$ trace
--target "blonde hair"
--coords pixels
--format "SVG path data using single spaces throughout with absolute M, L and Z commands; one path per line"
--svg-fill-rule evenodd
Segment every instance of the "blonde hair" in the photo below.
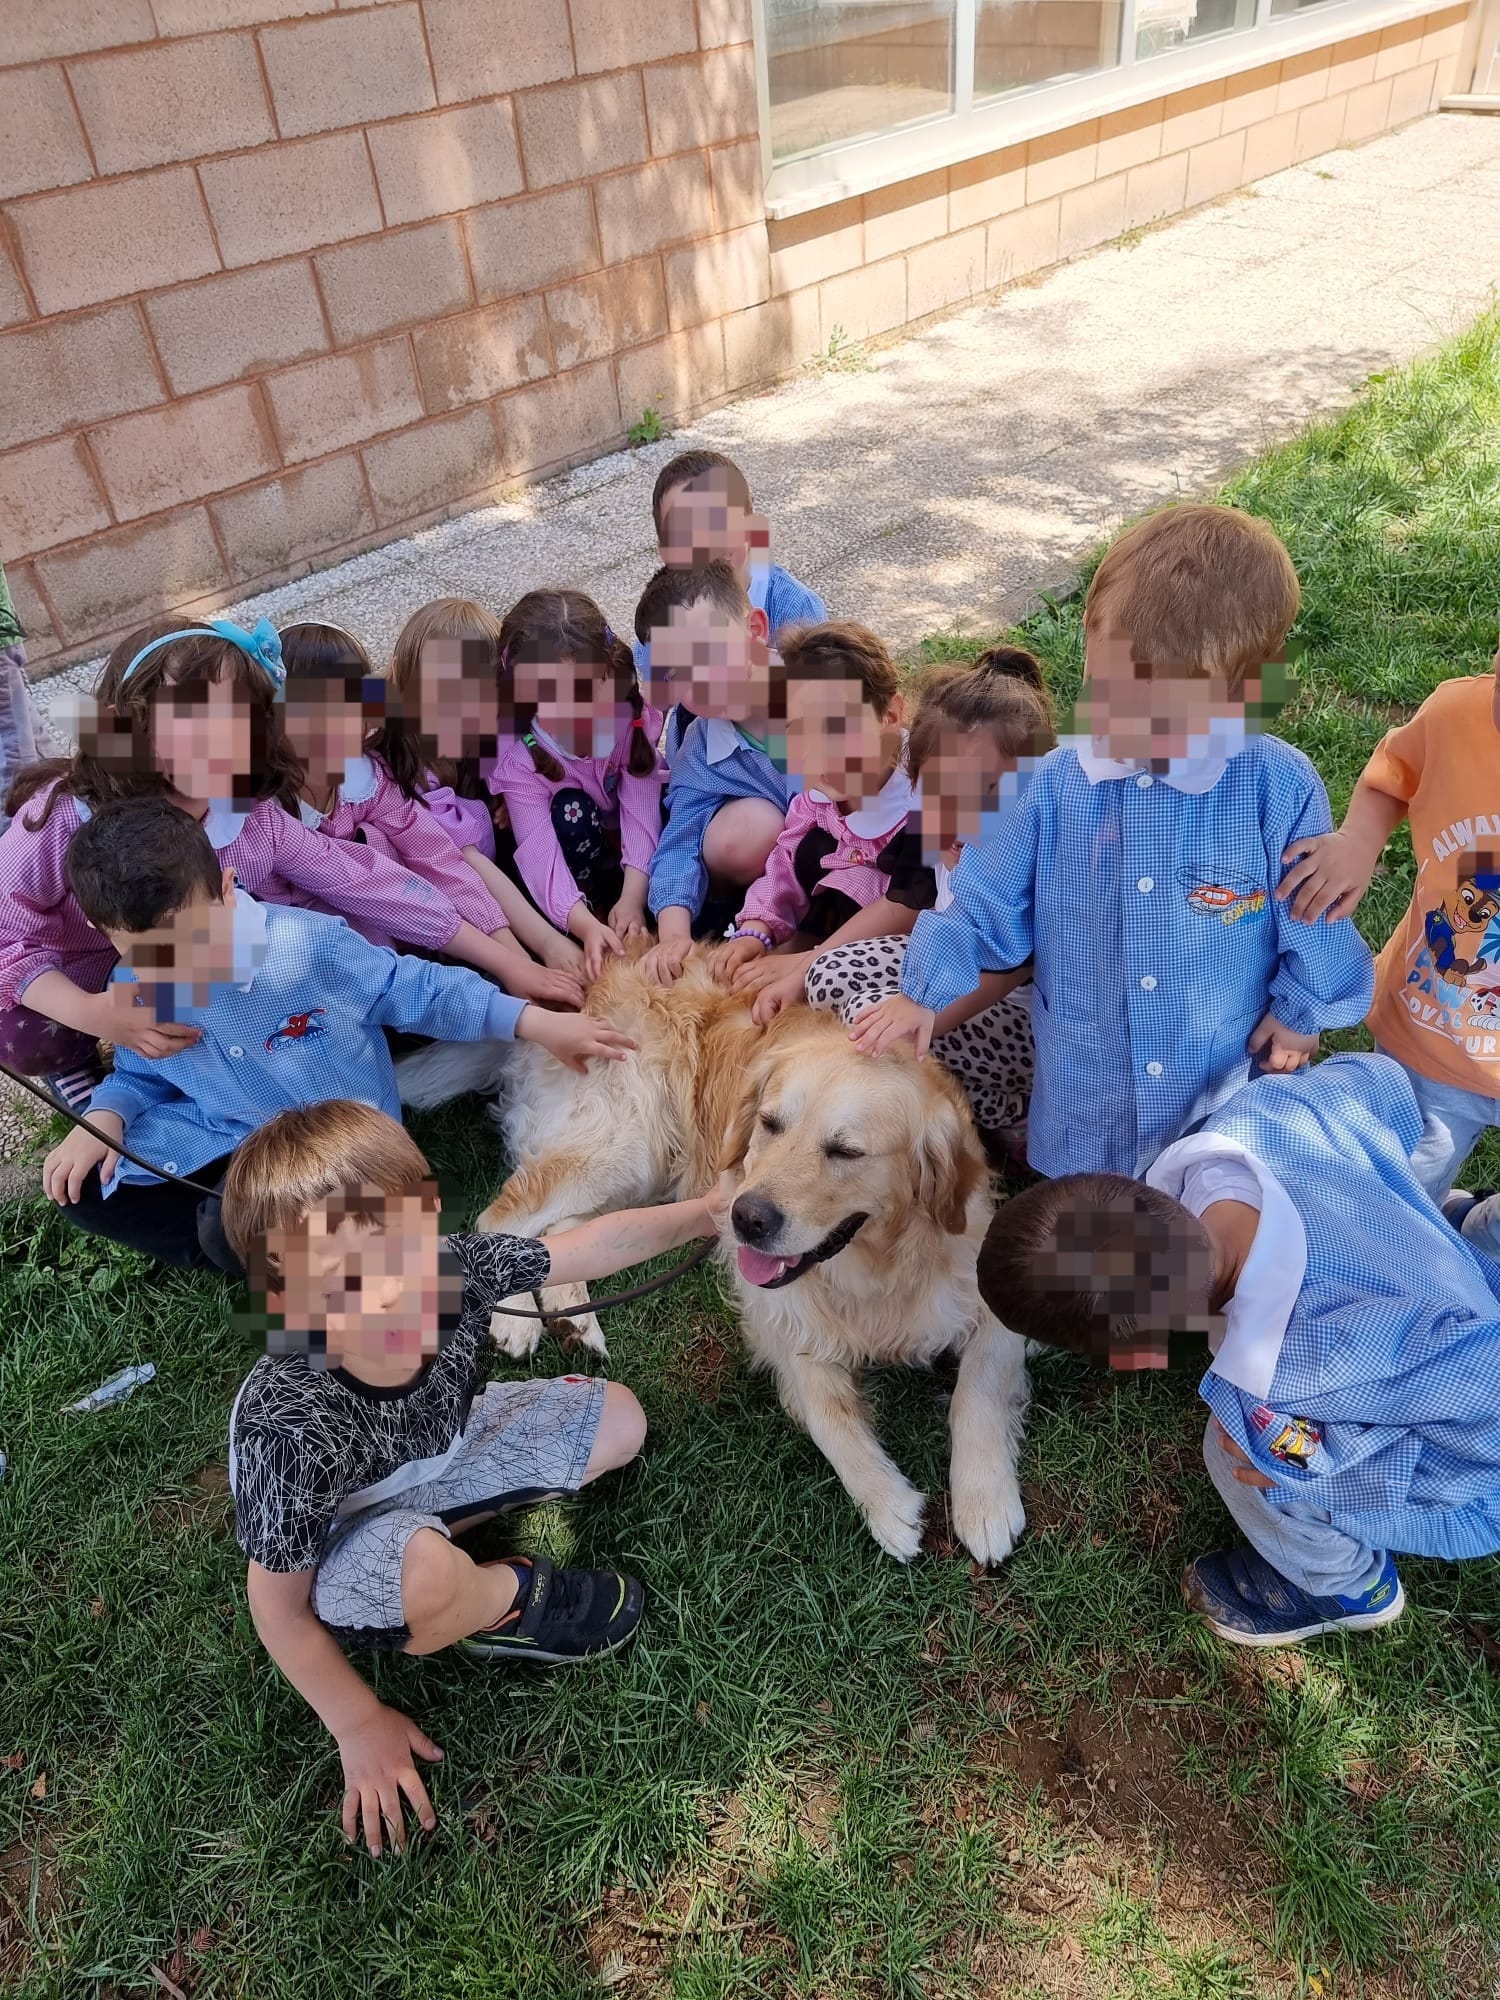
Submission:
M 222 1201 L 222 1223 L 229 1242 L 254 1275 L 276 1277 L 265 1247 L 270 1236 L 299 1228 L 312 1212 L 336 1196 L 342 1197 L 341 1216 L 372 1225 L 383 1217 L 382 1197 L 433 1186 L 431 1171 L 422 1151 L 400 1123 L 369 1105 L 352 1100 L 332 1100 L 280 1113 L 254 1132 L 235 1152 L 226 1178 Z
M 1269 662 L 1280 650 L 1299 609 L 1300 589 L 1291 557 L 1275 533 L 1263 520 L 1224 505 L 1186 505 L 1164 508 L 1129 527 L 1111 544 L 1090 585 L 1085 602 L 1086 631 L 1107 614 L 1118 631 L 1129 639 L 1136 659 L 1157 671 L 1221 677 L 1236 694 L 1249 672 Z
M 450 596 L 428 602 L 410 616 L 396 640 L 387 679 L 397 698 L 390 706 L 395 710 L 371 739 L 370 750 L 382 760 L 405 796 L 420 800 L 429 787 L 429 772 L 464 796 L 487 796 L 478 771 L 478 757 L 442 761 L 429 753 L 431 733 L 417 712 L 421 661 L 425 646 L 437 641 L 453 641 L 479 650 L 493 685 L 497 731 L 501 696 L 501 620 L 476 601 Z

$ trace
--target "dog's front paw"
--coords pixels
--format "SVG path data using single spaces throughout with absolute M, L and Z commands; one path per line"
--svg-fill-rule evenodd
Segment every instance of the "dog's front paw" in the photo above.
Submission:
M 912 1561 L 920 1551 L 926 1501 L 924 1494 L 904 1479 L 893 1484 L 878 1500 L 865 1504 L 863 1509 L 870 1532 L 885 1551 L 902 1563 Z
M 991 1484 L 978 1483 L 966 1488 L 955 1483 L 952 1499 L 952 1521 L 959 1538 L 976 1561 L 984 1565 L 998 1564 L 1008 1558 L 1025 1527 L 1025 1512 L 1020 1494 L 1013 1482 L 995 1482 Z
M 499 1311 L 492 1313 L 490 1325 L 491 1338 L 498 1349 L 512 1360 L 526 1360 L 535 1353 L 540 1340 L 541 1324 L 539 1320 L 513 1317 Z M 504 1303 L 520 1307 L 523 1295 Z

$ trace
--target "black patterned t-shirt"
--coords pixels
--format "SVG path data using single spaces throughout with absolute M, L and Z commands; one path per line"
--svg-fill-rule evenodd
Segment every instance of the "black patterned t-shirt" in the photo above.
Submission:
M 367 1386 L 338 1368 L 319 1368 L 300 1356 L 265 1356 L 253 1366 L 236 1399 L 230 1422 L 230 1480 L 235 1502 L 237 1539 L 248 1558 L 270 1572 L 290 1574 L 314 1568 L 342 1514 L 435 1477 L 458 1446 L 477 1385 L 490 1312 L 499 1301 L 544 1284 L 550 1272 L 550 1254 L 539 1240 L 492 1235 L 449 1236 L 446 1247 L 462 1275 L 462 1303 L 455 1321 L 444 1328 L 438 1353 L 409 1384 L 388 1390 Z

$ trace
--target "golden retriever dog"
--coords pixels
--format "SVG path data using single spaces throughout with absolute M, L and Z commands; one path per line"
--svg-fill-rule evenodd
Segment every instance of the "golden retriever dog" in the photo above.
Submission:
M 714 985 L 696 956 L 673 988 L 655 987 L 633 965 L 616 960 L 589 993 L 588 1012 L 631 1035 L 640 1051 L 623 1063 L 594 1063 L 584 1078 L 530 1044 L 433 1047 L 400 1065 L 403 1098 L 418 1105 L 437 1103 L 465 1088 L 499 1088 L 499 1119 L 519 1167 L 477 1224 L 483 1230 L 537 1236 L 618 1208 L 699 1195 L 725 1170 L 735 1179 L 729 1235 L 718 1253 L 736 1294 L 749 1353 L 774 1373 L 784 1407 L 822 1449 L 884 1550 L 907 1561 L 920 1549 L 924 1498 L 879 1444 L 859 1378 L 869 1364 L 927 1365 L 949 1348 L 961 1356 L 950 1410 L 952 1515 L 958 1535 L 978 1562 L 1002 1561 L 1025 1526 L 1016 1468 L 1027 1395 L 1023 1342 L 993 1319 L 976 1292 L 976 1256 L 992 1211 L 986 1167 L 963 1094 L 934 1060 L 917 1063 L 903 1050 L 873 1061 L 856 1053 L 838 1021 L 803 1007 L 786 1011 L 764 1032 L 751 1022 L 748 1003 Z M 496 1316 L 493 1337 L 514 1357 L 536 1349 L 540 1324 Z M 542 1310 L 569 1310 L 587 1301 L 586 1287 L 558 1287 L 540 1295 Z M 581 1338 L 604 1353 L 596 1319 L 581 1320 Z

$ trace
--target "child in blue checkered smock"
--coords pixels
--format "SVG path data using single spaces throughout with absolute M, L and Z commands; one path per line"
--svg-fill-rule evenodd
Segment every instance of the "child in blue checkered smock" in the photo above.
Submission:
M 1198 1125 L 1261 1068 L 1292 1071 L 1309 1061 L 1323 1028 L 1357 1024 L 1373 993 L 1372 956 L 1351 923 L 1302 924 L 1274 896 L 1287 846 L 1332 824 L 1320 777 L 1302 753 L 1254 730 L 1265 682 L 1298 608 L 1298 585 L 1288 554 L 1265 524 L 1225 507 L 1164 509 L 1118 538 L 1095 575 L 1085 607 L 1086 673 L 1077 733 L 1044 759 L 1002 827 L 962 850 L 948 907 L 918 917 L 904 963 L 901 994 L 864 1013 L 851 1035 L 871 1055 L 908 1036 L 923 1054 L 939 1016 L 976 991 L 983 976 L 1034 962 L 1031 1016 L 1037 1060 L 1028 1131 L 1028 1161 L 1047 1176 L 1090 1170 L 1139 1175 L 1170 1142 Z
M 1179 1336 L 1206 1332 L 1212 1360 L 1199 1390 L 1212 1413 L 1204 1446 L 1208 1472 L 1250 1546 L 1198 1558 L 1183 1577 L 1188 1601 L 1222 1637 L 1253 1646 L 1289 1643 L 1332 1628 L 1367 1629 L 1398 1617 L 1405 1601 L 1391 1551 L 1455 1561 L 1500 1552 L 1500 1267 L 1448 1226 L 1418 1181 L 1408 1157 L 1423 1128 L 1417 1101 L 1403 1068 L 1382 1055 L 1340 1055 L 1300 1074 L 1259 1078 L 1158 1158 L 1142 1182 L 1092 1173 L 1042 1183 L 999 1209 L 979 1261 L 980 1293 L 1013 1331 L 1129 1369 L 1167 1366 Z

